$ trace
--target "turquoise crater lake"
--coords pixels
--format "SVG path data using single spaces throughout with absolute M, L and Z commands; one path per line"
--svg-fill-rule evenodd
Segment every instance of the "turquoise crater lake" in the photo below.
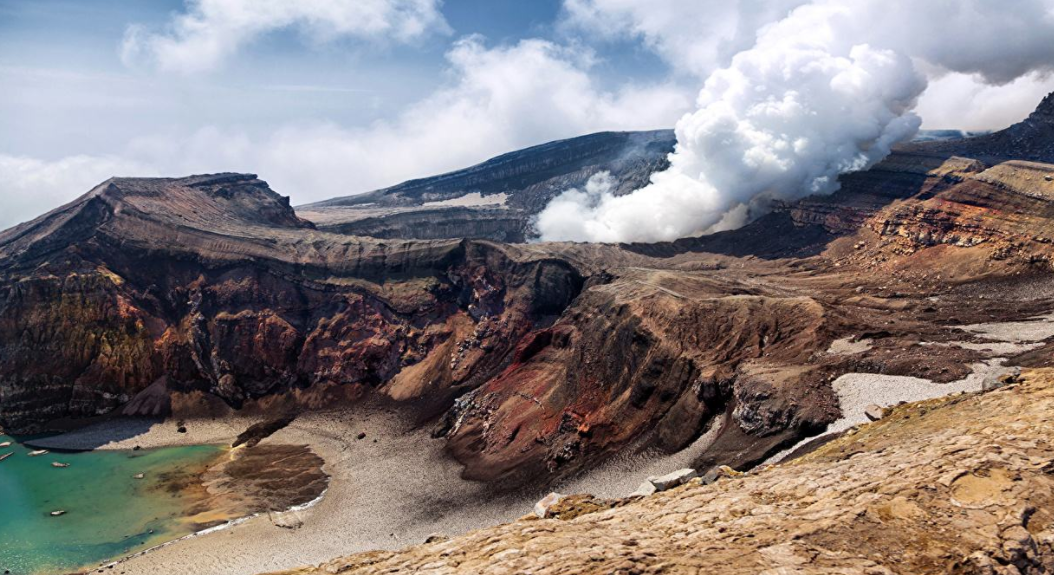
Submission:
M 0 457 L 8 453 L 13 454 L 0 462 L 0 572 L 9 571 L 13 575 L 47 575 L 72 572 L 132 553 L 190 533 L 199 526 L 186 519 L 197 501 L 188 492 L 200 487 L 199 476 L 225 450 L 218 446 L 194 446 L 132 451 L 53 452 L 38 456 L 30 456 L 31 449 L 14 442 L 12 438 L 0 434 L 0 443 L 11 441 L 11 447 L 0 447 Z M 60 516 L 52 516 L 51 511 L 66 511 Z M 56 468 L 55 462 L 69 466 Z

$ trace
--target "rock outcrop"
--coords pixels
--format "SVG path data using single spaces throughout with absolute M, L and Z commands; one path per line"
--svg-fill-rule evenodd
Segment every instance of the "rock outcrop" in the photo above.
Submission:
M 1023 381 L 991 392 L 950 397 L 896 407 L 887 418 L 861 427 L 794 462 L 706 485 L 698 481 L 636 501 L 598 505 L 568 519 L 538 519 L 532 515 L 513 523 L 476 531 L 456 538 L 397 551 L 378 551 L 347 557 L 319 567 L 287 572 L 283 575 L 398 573 L 693 573 L 710 571 L 724 573 L 876 574 L 913 573 L 997 574 L 1050 573 L 1054 567 L 1054 424 L 1049 416 L 1054 407 L 1054 373 L 1047 370 L 1022 373 Z

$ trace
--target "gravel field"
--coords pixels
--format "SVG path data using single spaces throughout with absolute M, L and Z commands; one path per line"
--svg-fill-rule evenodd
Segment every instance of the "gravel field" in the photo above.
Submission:
M 303 525 L 298 530 L 276 526 L 287 521 L 282 516 L 260 516 L 220 529 L 172 543 L 124 560 L 107 572 L 131 574 L 206 573 L 213 575 L 251 574 L 319 563 L 335 556 L 376 549 L 394 549 L 423 542 L 430 534 L 456 535 L 482 527 L 510 521 L 528 513 L 544 491 L 494 495 L 487 485 L 460 479 L 461 466 L 443 454 L 443 441 L 431 438 L 428 429 L 414 429 L 390 410 L 355 409 L 348 412 L 304 415 L 269 438 L 267 442 L 308 445 L 325 460 L 331 483 L 323 498 L 311 507 L 292 512 Z M 188 420 L 186 433 L 178 433 L 176 423 L 120 420 L 108 422 L 44 441 L 51 447 L 115 449 L 159 447 L 192 443 L 228 443 L 255 419 L 231 418 L 223 420 Z M 684 466 L 707 447 L 719 430 L 717 426 L 687 449 L 670 457 L 633 456 L 619 459 L 556 488 L 563 493 L 586 492 L 609 497 L 627 496 L 649 475 L 663 474 Z M 364 431 L 366 438 L 356 439 Z

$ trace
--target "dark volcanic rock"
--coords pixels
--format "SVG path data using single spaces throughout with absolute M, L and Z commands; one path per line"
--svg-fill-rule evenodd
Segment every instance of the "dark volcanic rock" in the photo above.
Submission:
M 256 446 L 259 442 L 286 427 L 294 421 L 296 417 L 296 413 L 291 413 L 279 417 L 254 424 L 237 436 L 231 447 L 236 447 L 243 445 L 250 447 Z
M 548 143 L 501 155 L 469 168 L 437 176 L 408 181 L 402 184 L 370 193 L 332 199 L 302 207 L 308 208 L 343 207 L 370 204 L 386 206 L 419 205 L 426 202 L 447 200 L 475 192 L 485 196 L 501 193 L 509 194 L 509 206 L 537 210 L 547 204 L 551 196 L 532 192 L 547 190 L 554 193 L 583 184 L 594 172 L 605 170 L 623 178 L 630 190 L 647 181 L 629 181 L 634 174 L 665 167 L 665 156 L 674 150 L 675 138 L 673 130 L 659 130 L 650 132 L 604 132 Z

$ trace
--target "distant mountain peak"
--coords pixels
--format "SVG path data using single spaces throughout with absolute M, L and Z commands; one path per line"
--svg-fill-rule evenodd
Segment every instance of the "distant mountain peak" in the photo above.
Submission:
M 1054 91 L 1045 97 L 1033 113 L 1029 117 L 1030 119 L 1035 118 L 1054 123 Z
M 116 234 L 124 240 L 138 239 L 148 242 L 158 241 L 157 229 L 192 231 L 208 234 L 223 234 L 254 227 L 278 230 L 287 229 L 313 228 L 312 224 L 296 216 L 288 197 L 279 195 L 254 174 L 221 173 L 175 178 L 110 178 L 76 199 L 33 220 L 0 232 L 0 262 L 11 264 L 14 256 L 27 261 L 75 246 L 97 236 L 99 231 L 120 229 Z
M 958 140 L 909 144 L 901 148 L 905 151 L 944 155 L 954 155 L 981 160 L 993 164 L 1012 159 L 1054 163 L 1054 92 L 1046 96 L 1029 116 L 1020 122 L 1001 130 L 985 135 Z

